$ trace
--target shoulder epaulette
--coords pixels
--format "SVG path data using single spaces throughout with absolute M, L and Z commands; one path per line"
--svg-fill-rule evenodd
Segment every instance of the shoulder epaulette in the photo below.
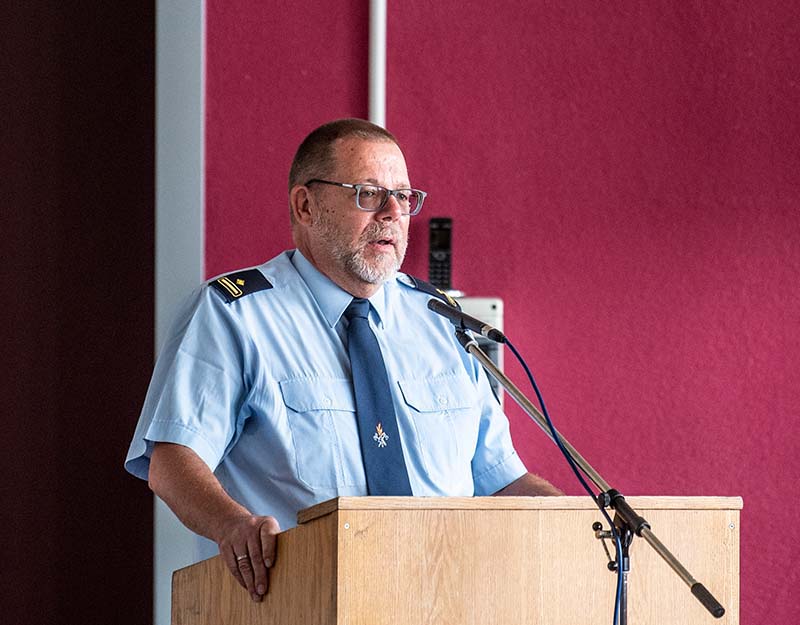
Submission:
M 258 269 L 247 269 L 222 276 L 208 283 L 223 297 L 228 304 L 239 299 L 244 296 L 260 291 L 273 288 L 271 284 Z
M 439 289 L 432 284 L 423 280 L 410 275 L 408 277 L 416 289 L 440 299 L 451 306 L 455 307 L 460 310 L 461 308 L 457 301 L 443 290 Z

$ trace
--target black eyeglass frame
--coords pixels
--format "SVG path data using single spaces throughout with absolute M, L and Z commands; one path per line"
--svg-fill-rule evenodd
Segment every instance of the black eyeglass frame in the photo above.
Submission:
M 359 209 L 366 212 L 380 212 L 386 205 L 390 196 L 394 196 L 400 204 L 400 198 L 399 194 L 406 192 L 418 194 L 419 202 L 413 211 L 401 213 L 404 215 L 414 216 L 420 212 L 427 193 L 421 190 L 410 188 L 404 188 L 393 190 L 376 184 L 366 183 L 349 184 L 321 179 L 311 179 L 305 183 L 305 186 L 315 183 L 321 183 L 356 190 L 356 204 Z M 361 192 L 364 187 L 369 187 L 386 190 L 386 194 L 384 199 L 380 206 L 376 208 L 365 208 L 360 205 L 360 198 Z

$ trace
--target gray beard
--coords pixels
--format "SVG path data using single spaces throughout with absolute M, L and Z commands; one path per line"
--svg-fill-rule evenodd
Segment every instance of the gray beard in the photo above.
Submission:
M 384 266 L 378 267 L 369 264 L 363 256 L 362 250 L 359 250 L 341 259 L 347 269 L 351 274 L 355 275 L 363 281 L 372 284 L 381 284 L 392 279 L 400 269 L 402 259 L 391 266 Z
M 369 263 L 364 253 L 369 241 L 379 237 L 381 233 L 391 232 L 393 237 L 397 241 L 399 237 L 394 229 L 384 228 L 377 224 L 371 224 L 362 234 L 355 250 L 350 249 L 342 243 L 335 228 L 323 218 L 316 223 L 321 229 L 323 234 L 330 242 L 332 256 L 352 275 L 369 284 L 381 284 L 394 278 L 401 266 L 404 259 L 407 247 L 407 241 L 400 247 L 395 249 L 399 254 L 399 258 L 395 255 L 395 262 L 390 265 L 383 263 Z

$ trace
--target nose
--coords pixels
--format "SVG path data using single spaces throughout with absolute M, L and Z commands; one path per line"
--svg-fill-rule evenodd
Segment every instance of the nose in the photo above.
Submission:
M 378 216 L 381 221 L 398 221 L 403 215 L 403 210 L 395 195 L 390 194 L 383 208 L 379 211 Z

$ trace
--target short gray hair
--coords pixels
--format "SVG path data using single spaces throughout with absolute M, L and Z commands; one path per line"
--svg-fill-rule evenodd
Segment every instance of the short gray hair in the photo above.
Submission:
M 354 118 L 348 118 L 333 121 L 325 124 L 312 131 L 299 146 L 292 163 L 289 175 L 289 191 L 295 186 L 304 184 L 310 179 L 328 176 L 335 166 L 333 150 L 333 146 L 336 141 L 353 137 L 365 140 L 382 141 L 390 141 L 399 147 L 397 139 L 389 132 L 383 128 L 366 120 Z

